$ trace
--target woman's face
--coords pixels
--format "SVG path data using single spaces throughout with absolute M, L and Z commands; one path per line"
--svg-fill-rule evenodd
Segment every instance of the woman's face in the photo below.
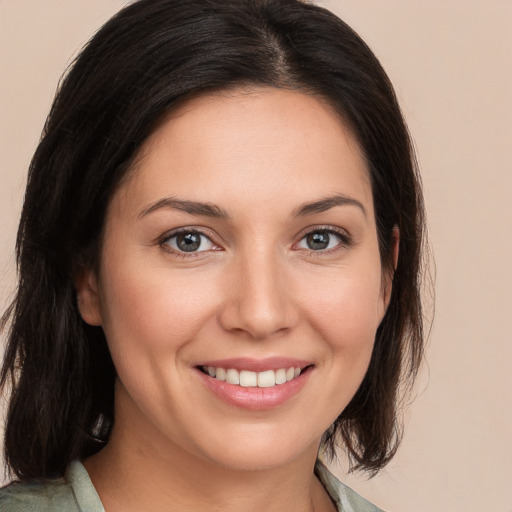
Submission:
M 108 208 L 99 275 L 88 274 L 78 286 L 83 319 L 103 327 L 119 378 L 116 394 L 116 429 L 123 432 L 124 439 L 143 444 L 158 454 L 180 452 L 227 467 L 255 469 L 286 464 L 305 454 L 315 454 L 322 435 L 353 397 L 367 370 L 377 328 L 385 312 L 389 290 L 382 273 L 368 172 L 357 143 L 336 114 L 320 100 L 295 92 L 272 89 L 259 89 L 204 96 L 186 103 L 163 122 L 145 144 L 132 173 L 115 194 Z

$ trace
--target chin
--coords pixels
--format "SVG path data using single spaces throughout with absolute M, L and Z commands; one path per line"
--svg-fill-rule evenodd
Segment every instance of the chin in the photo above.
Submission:
M 271 428 L 259 429 L 253 426 L 235 434 L 231 434 L 220 440 L 214 440 L 207 446 L 199 448 L 205 458 L 217 465 L 236 471 L 256 471 L 273 469 L 288 465 L 299 459 L 310 458 L 313 462 L 316 457 L 320 443 L 321 435 L 316 435 L 313 440 L 305 438 L 304 434 L 301 436 L 280 427 L 276 433 Z M 227 438 L 230 443 L 225 443 Z

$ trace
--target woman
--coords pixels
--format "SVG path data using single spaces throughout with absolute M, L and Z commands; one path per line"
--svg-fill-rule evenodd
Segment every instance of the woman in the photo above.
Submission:
M 375 473 L 393 457 L 400 438 L 395 411 L 400 383 L 415 376 L 423 352 L 419 279 L 423 226 L 422 199 L 409 137 L 388 78 L 369 49 L 351 29 L 327 10 L 295 0 L 140 0 L 123 9 L 96 34 L 81 53 L 61 85 L 31 166 L 18 238 L 19 287 L 15 301 L 3 319 L 12 321 L 2 375 L 3 386 L 13 381 L 5 439 L 6 460 L 17 481 L 0 492 L 1 510 L 220 510 L 369 511 L 378 509 L 334 479 L 318 459 L 319 449 L 333 457 L 337 443 L 346 450 L 355 468 Z

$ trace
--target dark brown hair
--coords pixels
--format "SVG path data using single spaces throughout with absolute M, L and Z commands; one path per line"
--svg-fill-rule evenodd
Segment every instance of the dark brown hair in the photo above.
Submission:
M 365 156 L 371 179 L 381 258 L 386 272 L 393 272 L 392 233 L 396 225 L 400 234 L 399 254 L 389 307 L 377 333 L 374 351 L 367 374 L 355 396 L 324 437 L 324 445 L 331 454 L 341 440 L 355 467 L 375 472 L 385 465 L 395 452 L 400 436 L 396 409 L 401 382 L 413 380 L 422 357 L 423 339 L 420 294 L 421 259 L 424 222 L 422 198 L 411 142 L 392 87 L 377 59 L 356 33 L 328 10 L 296 0 L 141 0 L 128 5 L 102 27 L 80 53 L 61 84 L 30 167 L 24 205 L 17 238 L 18 287 L 15 299 L 3 318 L 3 326 L 11 326 L 0 381 L 4 388 L 12 386 L 5 436 L 5 458 L 13 474 L 22 480 L 59 476 L 74 458 L 84 458 L 102 448 L 108 441 L 113 423 L 113 405 L 116 374 L 102 329 L 84 324 L 78 312 L 73 280 L 80 266 L 96 265 L 99 252 L 99 243 L 108 202 L 142 145 L 163 116 L 187 98 L 214 90 L 256 85 L 297 90 L 323 98 L 336 109 L 353 132 Z

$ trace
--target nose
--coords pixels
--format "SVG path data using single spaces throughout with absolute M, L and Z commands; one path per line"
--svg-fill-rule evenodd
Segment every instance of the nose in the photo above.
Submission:
M 299 317 L 298 311 L 291 295 L 290 280 L 283 263 L 278 256 L 271 251 L 247 251 L 248 253 L 239 257 L 235 265 L 228 270 L 229 274 L 224 281 L 224 299 L 220 314 L 220 323 L 225 330 L 242 334 L 256 340 L 263 340 L 290 330 L 296 325 Z

